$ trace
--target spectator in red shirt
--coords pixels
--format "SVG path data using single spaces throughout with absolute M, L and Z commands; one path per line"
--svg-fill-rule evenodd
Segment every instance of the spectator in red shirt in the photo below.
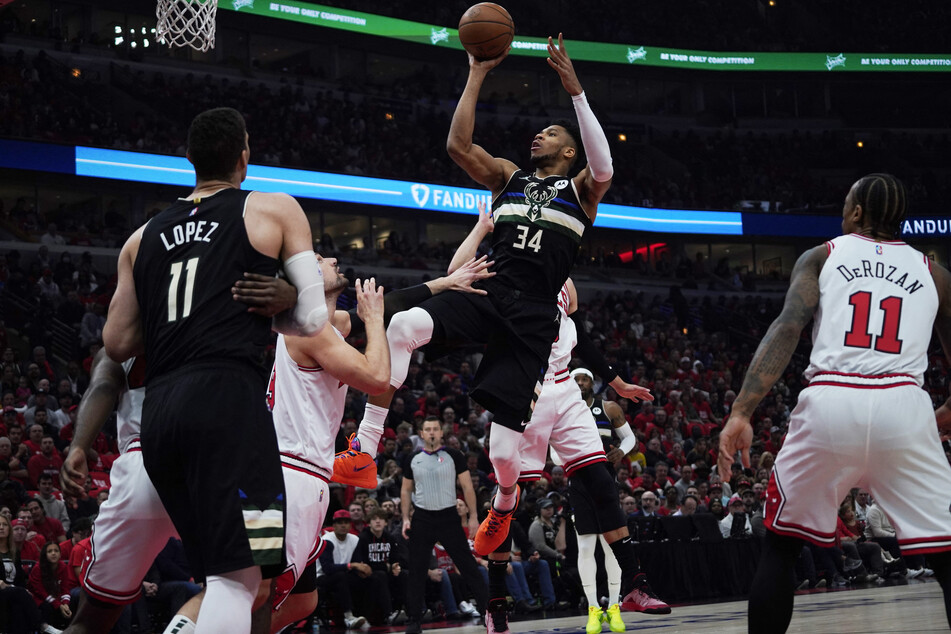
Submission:
M 635 429 L 646 434 L 648 433 L 646 427 L 650 424 L 654 423 L 655 417 L 653 403 L 649 401 L 642 402 L 640 411 L 633 419 L 632 424 Z
M 658 461 L 654 466 L 654 475 L 656 484 L 663 489 L 665 489 L 670 485 L 674 485 L 674 480 L 669 477 L 669 468 L 666 462 L 662 461 Z
M 364 518 L 365 516 L 363 505 L 355 501 L 350 504 L 348 508 L 351 518 L 351 526 L 350 533 L 359 536 L 367 525 L 367 524 Z
M 67 571 L 67 564 L 61 560 L 61 553 L 58 545 L 54 543 L 49 543 L 44 548 L 38 564 L 34 566 L 30 574 L 29 587 L 36 603 L 40 608 L 43 615 L 43 621 L 59 628 L 67 627 L 72 615 L 70 607 L 70 591 L 72 587 Z
M 671 468 L 676 471 L 679 472 L 682 467 L 687 463 L 686 457 L 683 452 L 682 442 L 673 442 L 671 453 L 668 453 L 666 461 Z
M 52 543 L 57 544 L 66 539 L 65 531 L 61 522 L 55 518 L 47 517 L 44 509 L 39 500 L 31 499 L 26 506 L 32 517 L 33 525 L 34 530 L 44 538 L 47 543 Z
M 22 519 L 12 521 L 13 539 L 17 546 L 17 550 L 20 554 L 21 560 L 38 561 L 40 554 L 40 550 L 38 546 L 31 541 L 27 540 L 27 536 L 29 531 L 29 522 Z
M 88 535 L 82 539 L 75 542 L 70 548 L 69 567 L 72 574 L 72 578 L 78 581 L 81 575 L 84 562 L 91 552 L 90 539 Z M 91 533 L 91 525 L 90 527 L 90 535 Z M 77 523 L 80 521 L 77 519 Z
M 59 488 L 59 473 L 63 463 L 62 457 L 56 449 L 53 437 L 49 435 L 43 435 L 40 444 L 40 453 L 32 456 L 27 463 L 27 468 L 31 482 L 33 483 L 35 489 L 39 489 L 39 477 L 43 474 L 47 474 L 51 476 L 54 488 Z
M 76 519 L 71 530 L 72 537 L 59 543 L 62 559 L 67 562 L 71 562 L 71 557 L 72 553 L 77 543 L 91 536 L 92 520 L 86 517 Z M 67 569 L 74 587 L 78 586 L 78 577 L 73 569 L 72 564 Z
M 773 426 L 770 429 L 770 436 L 764 445 L 764 450 L 776 455 L 782 446 L 782 439 L 783 435 L 781 427 Z
M 28 458 L 34 455 L 41 453 L 41 443 L 45 433 L 43 422 L 37 421 L 29 426 L 28 431 L 28 439 L 22 442 L 28 449 Z M 39 418 L 44 418 L 42 414 Z

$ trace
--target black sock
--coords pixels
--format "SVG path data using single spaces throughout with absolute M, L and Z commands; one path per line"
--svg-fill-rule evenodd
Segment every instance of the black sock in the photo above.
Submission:
M 629 535 L 610 544 L 613 553 L 621 569 L 621 597 L 626 596 L 635 586 L 635 577 L 642 576 L 637 559 L 632 538 Z
M 802 548 L 802 542 L 794 538 L 777 535 L 771 531 L 767 531 L 759 564 L 751 586 L 748 608 L 748 630 L 751 634 L 787 632 L 792 615 L 794 603 L 795 579 L 795 567 L 798 556 Z
M 934 554 L 928 555 L 928 562 L 935 573 L 935 577 L 941 586 L 943 591 L 946 615 L 950 626 L 951 624 L 951 552 L 943 552 Z
M 489 594 L 489 600 L 504 599 L 507 594 L 507 589 L 505 583 L 509 559 L 501 560 L 490 559 L 488 564 Z

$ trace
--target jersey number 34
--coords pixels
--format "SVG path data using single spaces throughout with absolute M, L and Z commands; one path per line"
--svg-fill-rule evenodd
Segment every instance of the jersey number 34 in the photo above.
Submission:
M 513 246 L 518 249 L 523 249 L 530 248 L 536 253 L 538 253 L 541 247 L 541 238 L 543 230 L 539 228 L 536 233 L 529 240 L 528 237 L 530 227 L 522 225 L 518 225 L 517 227 L 519 234 L 513 243 Z

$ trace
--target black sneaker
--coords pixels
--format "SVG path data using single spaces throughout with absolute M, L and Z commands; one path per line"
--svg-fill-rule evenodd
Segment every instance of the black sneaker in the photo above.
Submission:
M 510 634 L 508 623 L 508 602 L 504 599 L 490 599 L 487 609 L 485 620 L 487 634 Z
M 406 634 L 421 634 L 422 631 L 420 623 L 411 621 L 407 623 L 406 630 L 405 629 Z

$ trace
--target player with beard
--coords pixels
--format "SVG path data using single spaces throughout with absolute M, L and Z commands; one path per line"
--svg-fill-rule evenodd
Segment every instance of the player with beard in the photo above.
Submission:
M 539 392 L 558 327 L 559 315 L 556 298 L 574 263 L 583 234 L 596 218 L 598 204 L 610 185 L 613 169 L 608 142 L 586 99 L 560 35 L 557 45 L 549 38 L 549 65 L 558 73 L 566 91 L 572 96 L 579 128 L 568 122 L 553 124 L 536 134 L 531 145 L 532 171 L 521 170 L 513 162 L 494 157 L 472 140 L 479 92 L 488 72 L 505 58 L 481 61 L 469 56 L 469 78 L 453 117 L 447 144 L 449 155 L 474 179 L 492 192 L 492 215 L 495 225 L 492 242 L 495 277 L 481 284 L 486 296 L 447 293 L 433 298 L 393 320 L 388 329 L 393 369 L 390 391 L 371 400 L 360 428 L 381 428 L 394 392 L 404 381 L 413 350 L 427 344 L 479 343 L 488 346 L 474 380 L 471 396 L 494 415 L 490 453 L 500 490 L 475 539 L 475 551 L 486 556 L 506 542 L 510 520 L 518 499 L 517 481 L 521 465 L 518 447 Z M 568 176 L 584 147 L 589 163 L 574 177 Z M 504 581 L 504 564 L 500 573 L 490 568 L 490 580 Z M 494 556 L 500 563 L 508 560 L 507 550 Z M 489 625 L 490 632 L 508 630 L 499 619 L 498 630 Z

